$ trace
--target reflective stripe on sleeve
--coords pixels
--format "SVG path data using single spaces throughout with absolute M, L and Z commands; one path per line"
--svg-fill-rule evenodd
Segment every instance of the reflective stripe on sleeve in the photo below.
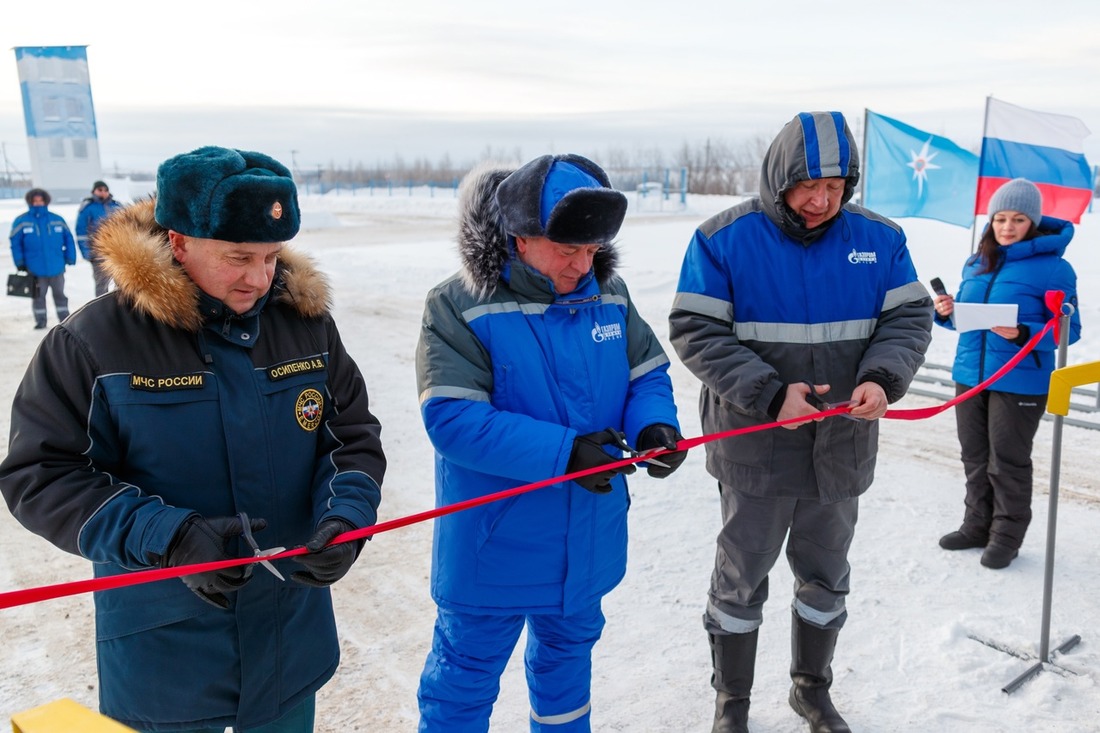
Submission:
M 882 308 L 883 312 L 888 311 L 907 302 L 917 301 L 930 296 L 922 283 L 914 281 L 888 291 L 885 296 Z
M 423 391 L 419 397 L 419 404 L 422 404 L 428 400 L 434 398 L 466 399 L 465 400 L 488 402 L 490 401 L 490 396 L 486 391 L 450 386 L 440 386 L 438 387 L 432 387 Z
M 682 310 L 695 313 L 729 323 L 733 322 L 733 306 L 731 302 L 705 295 L 687 292 L 678 292 L 674 298 L 672 310 Z
M 669 362 L 667 355 L 662 354 L 642 363 L 630 370 L 629 375 L 629 380 L 632 381 Z

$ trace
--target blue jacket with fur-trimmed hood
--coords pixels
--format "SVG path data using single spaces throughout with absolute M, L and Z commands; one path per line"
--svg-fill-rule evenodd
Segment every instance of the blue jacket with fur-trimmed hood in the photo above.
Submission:
M 1071 222 L 1043 216 L 1035 237 L 1006 246 L 999 246 L 997 264 L 990 272 L 983 272 L 985 265 L 978 254 L 969 258 L 962 269 L 962 277 L 955 301 L 959 303 L 1008 303 L 1018 305 L 1017 323 L 1027 328 L 1020 343 L 1003 338 L 987 330 L 974 330 L 959 334 L 952 374 L 954 382 L 973 387 L 993 375 L 1019 352 L 1027 337 L 1039 332 L 1053 315 L 1046 306 L 1045 295 L 1050 289 L 1065 292 L 1065 302 L 1075 307 L 1070 322 L 1069 344 L 1080 339 L 1081 325 L 1077 299 L 1075 270 L 1063 256 L 1075 232 Z M 1047 394 L 1058 345 L 1051 331 L 1039 341 L 1030 355 L 990 386 L 991 391 L 1032 395 Z M 936 324 L 954 330 L 953 320 L 936 314 Z
M 462 186 L 459 242 L 463 270 L 428 293 L 417 355 L 417 374 L 423 420 L 436 452 L 436 502 L 442 507 L 565 473 L 575 437 L 610 427 L 623 431 L 632 446 L 642 429 L 657 422 L 678 427 L 665 353 L 650 328 L 635 310 L 623 281 L 614 274 L 617 252 L 610 244 L 597 252 L 592 269 L 571 294 L 557 295 L 550 280 L 514 258 L 514 238 L 505 235 L 494 195 L 509 171 L 490 167 L 471 172 Z M 614 477 L 610 494 L 596 495 L 569 481 L 436 519 L 430 592 L 440 607 L 479 614 L 562 613 L 588 607 L 620 582 L 626 570 L 628 492 L 624 477 Z
M 341 518 L 358 527 L 374 525 L 385 465 L 378 420 L 370 413 L 365 385 L 329 313 L 329 287 L 307 257 L 285 248 L 280 254 L 272 289 L 252 311 L 239 317 L 200 290 L 173 259 L 165 230 L 155 223 L 152 200 L 130 206 L 106 220 L 97 233 L 97 250 L 118 289 L 85 305 L 47 334 L 31 362 L 13 403 L 9 452 L 0 467 L 0 488 L 13 514 L 25 526 L 61 548 L 93 561 L 96 576 L 111 576 L 158 567 L 180 525 L 195 513 L 213 517 L 244 513 L 269 523 L 255 538 L 262 547 L 303 545 L 323 519 Z M 228 611 L 203 602 L 176 578 L 95 593 L 100 705 L 105 714 L 141 731 L 233 727 L 254 728 L 283 716 L 324 684 L 338 667 L 339 648 L 329 590 L 281 580 L 257 565 L 249 581 L 230 596 Z M 275 561 L 285 578 L 301 567 L 291 560 Z M 242 540 L 229 545 L 232 555 L 252 555 Z
M 890 403 L 901 399 L 921 362 L 931 336 L 932 301 L 918 280 L 902 231 L 895 223 L 849 202 L 859 177 L 856 143 L 839 113 L 802 113 L 782 129 L 763 158 L 760 195 L 714 216 L 699 227 L 687 249 L 669 322 L 671 341 L 682 361 L 702 382 L 700 405 L 704 434 L 754 427 L 775 420 L 787 385 L 800 381 L 831 385 L 826 401 L 846 401 L 859 384 L 870 381 L 882 386 Z M 763 430 L 707 444 L 707 470 L 723 484 L 753 495 L 834 501 L 858 496 L 872 484 L 879 422 L 834 418 L 800 425 L 797 430 Z M 832 220 L 812 229 L 784 202 L 784 194 L 802 180 L 845 178 L 844 205 Z

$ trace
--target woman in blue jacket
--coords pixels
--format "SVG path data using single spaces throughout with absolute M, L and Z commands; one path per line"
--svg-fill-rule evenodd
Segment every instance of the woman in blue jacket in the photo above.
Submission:
M 1066 302 L 1074 306 L 1069 335 L 1070 344 L 1080 337 L 1075 271 L 1062 256 L 1073 235 L 1072 223 L 1042 215 L 1042 194 L 1032 182 L 1018 177 L 997 189 L 989 204 L 990 221 L 980 241 L 978 251 L 964 264 L 958 298 L 945 295 L 935 297 L 936 323 L 953 329 L 954 302 L 1017 304 L 1017 325 L 960 333 L 952 375 L 960 395 L 1001 369 L 1052 316 L 1044 304 L 1047 290 L 1064 291 Z M 982 566 L 997 569 L 1007 567 L 1017 555 L 1032 516 L 1032 443 L 1045 408 L 1056 343 L 1049 334 L 1038 343 L 1031 354 L 989 388 L 955 406 L 957 425 L 966 480 L 965 512 L 961 528 L 940 538 L 940 546 L 947 551 L 983 547 Z
M 76 247 L 71 231 L 62 217 L 47 210 L 51 199 L 48 192 L 40 188 L 33 188 L 24 195 L 29 210 L 16 218 L 12 225 L 10 239 L 13 261 L 17 269 L 26 270 L 35 276 L 35 292 L 32 302 L 32 309 L 36 324 L 34 329 L 45 329 L 47 324 L 46 290 L 51 290 L 59 322 L 65 320 L 69 314 L 68 300 L 64 291 L 65 281 L 64 274 L 66 265 L 76 265 Z

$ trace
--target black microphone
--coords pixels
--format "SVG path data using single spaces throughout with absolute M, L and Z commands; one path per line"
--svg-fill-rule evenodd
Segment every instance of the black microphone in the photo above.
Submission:
M 942 280 L 937 277 L 930 280 L 930 284 L 933 290 L 937 295 L 944 296 L 948 295 Z

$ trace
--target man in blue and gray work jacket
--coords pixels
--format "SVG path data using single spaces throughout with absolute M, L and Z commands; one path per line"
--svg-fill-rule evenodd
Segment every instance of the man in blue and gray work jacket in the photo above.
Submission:
M 929 343 L 932 320 L 931 298 L 917 279 L 902 230 L 895 223 L 849 202 L 859 177 L 856 143 L 843 117 L 837 112 L 800 113 L 782 129 L 763 158 L 760 195 L 714 216 L 699 227 L 687 249 L 670 318 L 670 340 L 683 362 L 702 381 L 701 418 L 705 434 L 804 416 L 807 420 L 707 444 L 707 469 L 719 482 L 723 521 L 704 621 L 711 645 L 716 706 L 715 733 L 746 732 L 758 632 L 768 591 L 768 575 L 787 539 L 787 555 L 795 577 L 790 704 L 817 733 L 849 731 L 830 700 L 831 664 L 837 636 L 846 619 L 845 597 L 849 590 L 848 550 L 854 534 L 859 497 L 872 483 L 877 447 L 877 419 L 905 393 Z M 830 403 L 848 403 L 851 417 L 812 418 Z

